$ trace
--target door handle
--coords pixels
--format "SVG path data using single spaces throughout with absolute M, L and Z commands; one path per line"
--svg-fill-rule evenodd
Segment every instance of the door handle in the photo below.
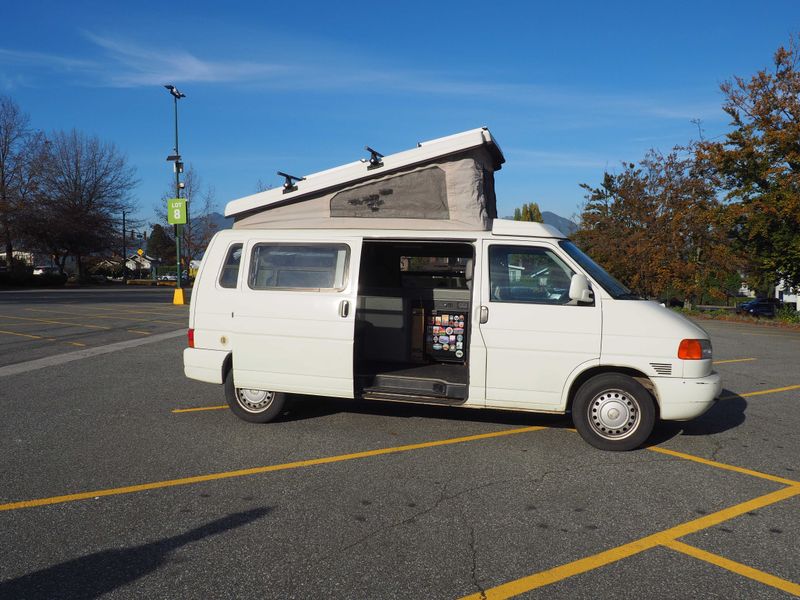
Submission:
M 480 315 L 479 320 L 480 324 L 484 324 L 488 322 L 489 312 L 488 307 L 482 305 L 480 308 Z
M 339 316 L 343 318 L 347 318 L 349 314 L 349 301 L 347 300 L 342 300 L 339 305 Z

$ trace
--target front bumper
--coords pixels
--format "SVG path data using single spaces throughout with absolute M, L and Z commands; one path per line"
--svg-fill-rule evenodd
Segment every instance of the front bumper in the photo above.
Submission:
M 661 420 L 688 420 L 699 416 L 706 412 L 716 401 L 722 389 L 722 383 L 720 375 L 713 371 L 709 376 L 698 378 L 680 378 L 652 377 L 659 403 Z

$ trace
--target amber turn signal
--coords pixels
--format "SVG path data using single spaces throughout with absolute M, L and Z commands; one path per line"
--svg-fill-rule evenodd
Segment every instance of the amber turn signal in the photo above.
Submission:
M 678 358 L 685 360 L 693 360 L 712 359 L 712 348 L 709 340 L 691 339 L 684 339 L 679 343 L 678 354 Z

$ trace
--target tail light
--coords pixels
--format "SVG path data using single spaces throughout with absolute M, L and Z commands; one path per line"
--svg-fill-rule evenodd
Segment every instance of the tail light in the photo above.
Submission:
M 685 360 L 703 360 L 712 358 L 712 346 L 710 340 L 704 339 L 685 339 L 680 342 L 678 350 L 678 358 Z
M 188 346 L 190 348 L 194 348 L 194 329 L 191 328 L 187 330 Z

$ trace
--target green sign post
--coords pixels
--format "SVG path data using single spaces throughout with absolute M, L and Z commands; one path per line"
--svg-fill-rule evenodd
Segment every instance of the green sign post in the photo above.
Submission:
M 167 208 L 168 224 L 181 225 L 186 224 L 186 198 L 172 198 L 167 200 Z
M 181 256 L 181 239 L 183 227 L 187 221 L 187 199 L 183 198 L 172 198 L 167 200 L 167 209 L 168 223 L 173 224 L 175 228 L 176 252 L 176 286 L 175 295 L 173 299 L 173 304 L 184 304 L 183 294 L 181 286 L 182 281 Z M 181 188 L 177 188 L 179 194 Z

